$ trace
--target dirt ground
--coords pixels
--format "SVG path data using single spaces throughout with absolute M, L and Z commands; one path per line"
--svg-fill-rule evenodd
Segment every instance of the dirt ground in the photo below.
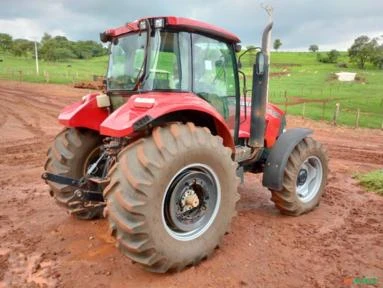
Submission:
M 48 146 L 61 128 L 56 120 L 59 110 L 67 104 L 81 98 L 87 91 L 59 85 L 30 84 L 0 81 L 0 283 L 0 287 L 324 287 L 350 287 L 350 278 L 361 277 L 378 278 L 377 287 L 383 287 L 383 198 L 360 187 L 352 177 L 354 173 L 383 167 L 383 131 L 363 129 L 335 128 L 323 123 L 289 117 L 289 127 L 299 126 L 315 128 L 315 138 L 327 145 L 330 157 L 330 171 L 326 193 L 318 209 L 309 214 L 294 218 L 280 215 L 270 200 L 270 193 L 260 185 L 259 176 L 247 175 L 239 189 L 241 196 L 238 206 L 239 215 L 233 221 L 231 233 L 225 236 L 223 243 L 213 256 L 196 267 L 174 274 L 156 275 L 145 271 L 118 252 L 114 246 L 114 240 L 107 234 L 107 220 L 80 221 L 68 216 L 65 211 L 56 206 L 40 176 L 42 172 Z

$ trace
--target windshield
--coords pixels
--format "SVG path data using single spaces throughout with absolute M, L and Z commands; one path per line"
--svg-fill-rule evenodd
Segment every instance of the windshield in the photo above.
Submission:
M 150 39 L 150 43 L 148 49 L 146 46 L 147 40 L 145 31 L 140 34 L 130 34 L 120 37 L 112 44 L 107 77 L 108 86 L 108 90 L 132 90 L 138 87 L 141 91 L 164 90 L 176 90 L 189 91 L 191 86 L 190 79 L 190 38 L 190 34 L 183 32 L 176 33 L 156 30 Z M 145 57 L 145 51 L 147 48 L 147 60 Z M 136 85 L 138 81 L 141 81 L 140 85 Z
M 108 90 L 133 90 L 144 69 L 145 52 L 147 39 L 147 32 L 142 32 L 135 34 L 130 34 L 117 38 L 113 40 L 111 46 L 107 78 L 107 82 Z

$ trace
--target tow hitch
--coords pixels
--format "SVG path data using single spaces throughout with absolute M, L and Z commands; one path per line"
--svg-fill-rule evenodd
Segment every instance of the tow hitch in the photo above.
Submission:
M 72 186 L 77 189 L 73 191 L 73 196 L 68 203 L 69 208 L 70 206 L 69 212 L 72 214 L 81 212 L 85 212 L 97 209 L 103 209 L 105 205 L 104 199 L 102 193 L 101 185 L 105 185 L 109 183 L 109 178 L 85 177 L 79 179 L 75 179 L 65 176 L 45 172 L 41 175 L 42 179 L 64 185 Z

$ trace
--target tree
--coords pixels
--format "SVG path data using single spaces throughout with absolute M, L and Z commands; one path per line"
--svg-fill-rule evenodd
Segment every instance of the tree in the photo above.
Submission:
M 338 57 L 339 59 L 340 53 L 336 50 L 334 49 L 330 51 L 324 56 L 319 53 L 317 54 L 317 58 L 319 62 L 326 63 L 337 63 Z
M 276 39 L 273 44 L 273 48 L 277 51 L 282 45 L 282 43 L 280 39 Z
M 310 45 L 308 50 L 314 52 L 314 53 L 318 51 L 319 49 L 318 45 L 314 44 L 313 44 L 311 45 Z
M 52 37 L 50 34 L 49 34 L 45 32 L 41 40 L 42 45 L 43 44 L 53 38 Z
M 93 57 L 101 56 L 106 54 L 107 50 L 100 44 L 94 41 L 87 40 L 89 41 L 79 41 L 75 42 L 72 46 L 72 48 L 74 52 L 79 59 L 87 59 Z
M 27 56 L 29 52 L 30 53 L 33 53 L 34 51 L 34 43 L 35 42 L 24 39 L 16 39 L 13 41 L 12 48 L 12 53 L 16 56 Z
M 4 33 L 0 33 L 0 50 L 5 51 L 10 51 L 10 50 L 12 47 L 12 42 L 13 42 L 12 38 L 13 37 L 8 34 Z
M 328 63 L 336 63 L 338 58 L 339 58 L 340 54 L 337 50 L 334 49 L 327 53 L 330 62 Z
M 364 70 L 366 62 L 373 62 L 374 57 L 376 56 L 377 52 L 379 49 L 377 39 L 371 39 L 367 36 L 363 35 L 355 39 L 353 44 L 348 50 L 348 54 L 350 58 L 351 62 L 353 62 L 357 63 L 358 67 Z
M 373 64 L 377 67 L 381 69 L 383 69 L 383 44 L 376 48 L 376 53 L 375 51 L 374 55 L 371 60 Z
M 47 61 L 61 61 L 73 58 L 77 58 L 72 48 L 74 42 L 69 41 L 65 36 L 56 36 L 53 38 L 48 34 L 44 34 L 42 41 L 42 46 L 40 52 L 41 58 Z

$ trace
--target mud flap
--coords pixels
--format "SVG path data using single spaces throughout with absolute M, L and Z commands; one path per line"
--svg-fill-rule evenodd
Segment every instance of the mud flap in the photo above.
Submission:
M 303 128 L 294 128 L 288 130 L 280 136 L 275 144 L 271 150 L 266 162 L 265 165 L 262 184 L 266 187 L 273 190 L 277 191 L 281 191 L 283 187 L 282 186 L 284 174 L 284 170 L 286 166 L 289 157 L 291 153 L 299 142 L 313 132 L 311 129 Z

